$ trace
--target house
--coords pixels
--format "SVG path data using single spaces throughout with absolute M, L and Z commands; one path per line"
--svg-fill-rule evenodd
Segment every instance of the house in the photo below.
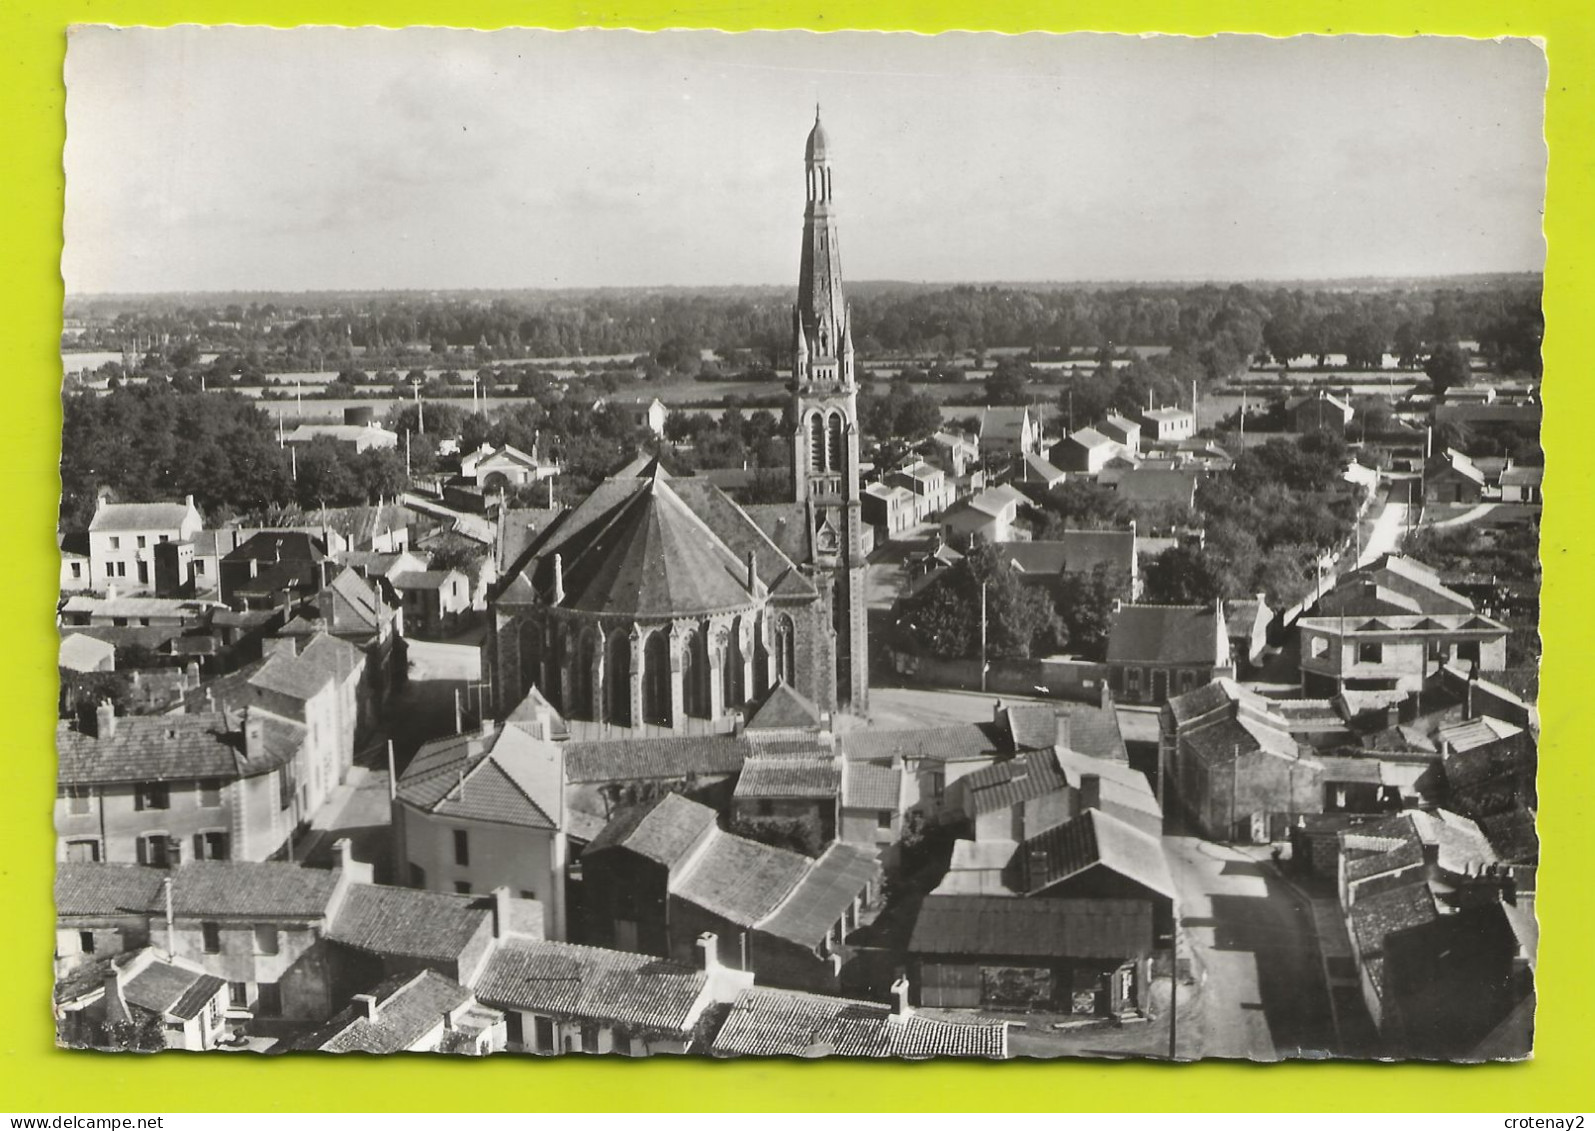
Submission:
M 1431 459 L 1425 467 L 1423 488 L 1425 500 L 1430 503 L 1474 504 L 1482 500 L 1486 490 L 1486 475 L 1467 455 L 1449 447 L 1444 452 Z
M 1253 666 L 1259 663 L 1268 644 L 1269 629 L 1273 616 L 1264 593 L 1259 593 L 1252 599 L 1227 601 L 1225 605 L 1226 625 L 1233 655 L 1238 665 Z
M 1141 588 L 1137 534 L 1133 522 L 1128 530 L 1065 530 L 1056 541 L 1011 542 L 998 546 L 999 555 L 1026 583 L 1045 584 L 1057 591 L 1066 575 L 1091 575 L 1099 566 L 1123 581 L 1122 598 L 1133 600 L 1138 596 Z
M 250 537 L 221 559 L 219 584 L 221 600 L 236 609 L 268 609 L 292 604 L 319 591 L 326 581 L 327 547 L 323 539 L 298 531 L 264 531 Z
M 928 443 L 935 459 L 940 461 L 942 470 L 954 480 L 961 480 L 970 474 L 973 467 L 980 462 L 981 450 L 977 441 L 961 433 L 939 431 L 934 433 Z
M 711 1047 L 716 1056 L 885 1057 L 911 1059 L 957 1057 L 1000 1059 L 1008 1056 L 1008 1025 L 986 1020 L 964 1023 L 925 1016 L 908 1005 L 906 982 L 894 986 L 895 1003 L 890 1005 L 763 987 L 748 988 L 736 998 Z
M 126 1048 L 126 1029 L 149 1034 L 134 1046 L 149 1052 L 154 1047 L 199 1052 L 214 1049 L 226 1034 L 224 1014 L 228 992 L 227 982 L 190 963 L 175 960 L 149 946 L 139 950 L 90 963 L 56 984 L 55 1009 L 58 1043 L 69 1047 Z
M 1226 677 L 1167 700 L 1160 717 L 1160 773 L 1165 776 L 1164 798 L 1171 809 L 1183 813 L 1205 838 L 1232 843 L 1263 843 L 1282 838 L 1298 816 L 1324 812 L 1326 772 L 1323 762 L 1291 733 L 1288 722 L 1275 711 L 1272 702 L 1240 687 Z M 1377 780 L 1378 762 L 1369 761 Z
M 1301 682 L 1304 694 L 1331 694 L 1342 689 L 1411 691 L 1421 689 L 1431 674 L 1448 664 L 1469 665 L 1480 671 L 1505 670 L 1508 627 L 1497 620 L 1470 613 L 1428 614 L 1405 612 L 1399 614 L 1369 615 L 1346 613 L 1299 618 Z
M 1118 496 L 1126 502 L 1140 506 L 1155 506 L 1164 505 L 1189 510 L 1194 508 L 1196 488 L 1201 478 L 1200 472 L 1194 469 L 1171 467 L 1140 466 L 1138 467 L 1109 469 L 1098 479 L 1102 484 L 1113 488 Z
M 191 494 L 181 503 L 110 503 L 102 495 L 88 529 L 88 549 L 91 579 L 95 585 L 117 584 L 123 587 L 143 588 L 154 584 L 154 547 L 164 542 L 190 541 L 204 524 Z
M 1385 554 L 1371 560 L 1337 579 L 1333 587 L 1320 597 L 1311 611 L 1318 616 L 1406 614 L 1410 613 L 1451 614 L 1473 612 L 1475 607 L 1471 599 L 1445 585 L 1436 571 L 1415 559 L 1397 554 Z
M 602 398 L 594 405 L 595 409 L 610 408 L 621 414 L 634 429 L 645 429 L 654 435 L 662 437 L 669 412 L 669 407 L 656 397 L 622 397 Z
M 1119 607 L 1109 639 L 1107 658 L 1109 684 L 1115 698 L 1124 703 L 1159 705 L 1172 696 L 1193 690 L 1219 676 L 1234 676 L 1234 667 L 1222 601 L 1206 606 L 1183 606 L 1126 604 Z
M 618 815 L 581 855 L 588 938 L 592 943 L 690 961 L 699 935 L 715 933 L 721 962 L 775 984 L 814 989 L 834 988 L 840 970 L 842 941 L 857 925 L 864 906 L 875 899 L 878 871 L 874 852 L 835 842 L 817 860 L 720 831 L 714 810 L 673 793 Z
M 557 462 L 541 460 L 510 445 L 504 445 L 497 448 L 485 444 L 479 449 L 461 459 L 461 477 L 487 493 L 496 493 L 510 487 L 522 487 L 557 475 L 560 469 Z
M 979 411 L 978 446 L 982 462 L 989 466 L 1029 453 L 1039 453 L 1042 442 L 1042 421 L 1038 411 L 1030 406 L 986 406 Z
M 1148 442 L 1161 443 L 1171 443 L 1191 437 L 1195 431 L 1195 417 L 1193 412 L 1174 407 L 1165 406 L 1148 410 L 1140 415 L 1144 437 Z
M 884 540 L 894 539 L 910 530 L 917 523 L 915 495 L 904 486 L 877 482 L 864 487 L 860 494 L 861 514 L 865 522 L 878 528 Z
M 1054 466 L 1037 453 L 1025 453 L 1017 463 L 1016 478 L 1021 482 L 1039 484 L 1048 489 L 1064 481 L 1067 477 L 1065 472 Z
M 1290 431 L 1302 433 L 1324 431 L 1343 436 L 1353 419 L 1354 411 L 1352 405 L 1325 390 L 1319 390 L 1316 395 L 1290 398 L 1285 403 L 1285 413 Z
M 1520 808 L 1532 811 L 1538 807 L 1536 779 L 1537 765 L 1537 744 L 1533 735 L 1523 728 L 1487 715 L 1481 715 L 1440 727 L 1437 734 L 1445 776 L 1449 806 L 1464 816 L 1481 819 Z
M 479 730 L 423 743 L 398 780 L 391 806 L 397 869 L 411 887 L 461 894 L 483 893 L 503 887 L 543 906 L 546 937 L 567 938 L 565 873 L 570 860 L 565 813 L 564 750 L 531 723 L 508 721 L 486 724 Z
M 71 595 L 60 607 L 59 618 L 62 625 L 78 627 L 111 628 L 156 628 L 167 627 L 179 630 L 204 627 L 218 607 L 212 601 L 124 595 L 114 585 L 108 588 L 106 597 L 98 597 L 86 593 Z
M 1133 456 L 1139 454 L 1140 446 L 1141 426 L 1138 422 L 1118 414 L 1109 414 L 1095 427 L 1095 431 L 1117 444 L 1129 454 Z
M 884 480 L 887 484 L 908 489 L 913 494 L 915 522 L 924 522 L 952 505 L 956 497 L 955 485 L 943 469 L 921 459 L 907 463 L 886 475 Z
M 1020 492 L 1008 485 L 984 490 L 948 509 L 942 516 L 942 529 L 947 541 L 965 548 L 977 537 L 989 543 L 1006 542 L 1022 539 L 1024 532 L 1017 524 L 1018 507 L 1028 501 Z
M 1098 474 L 1126 449 L 1116 441 L 1095 428 L 1088 427 L 1074 431 L 1053 446 L 1050 452 L 1050 462 L 1063 471 L 1087 474 Z
M 364 993 L 356 994 L 350 1004 L 312 1033 L 295 1043 L 298 1050 L 319 1052 L 384 1054 L 403 1052 L 435 1052 L 483 1056 L 505 1048 L 506 1027 L 503 1015 L 478 1003 L 474 991 L 429 969 L 397 974 Z
M 62 721 L 57 729 L 58 793 L 55 809 L 58 861 L 109 861 L 168 866 L 182 860 L 267 860 L 284 851 L 297 824 L 311 815 L 303 808 L 296 774 L 305 737 L 304 726 L 259 712 L 118 717 L 109 701 L 77 723 Z
M 302 423 L 282 437 L 283 446 L 304 447 L 318 440 L 329 440 L 357 454 L 372 450 L 396 450 L 399 443 L 398 433 L 371 422 L 363 423 Z
M 899 840 L 902 834 L 904 813 L 908 807 L 905 773 L 901 765 L 885 762 L 847 761 L 843 765 L 838 838 L 849 844 L 867 846 L 882 853 Z
M 733 795 L 732 817 L 738 824 L 772 820 L 799 823 L 812 830 L 818 848 L 836 839 L 841 778 L 836 759 L 828 750 L 810 749 L 799 752 L 755 753 L 744 761 Z
M 63 669 L 81 673 L 115 671 L 116 647 L 110 643 L 82 633 L 67 633 L 62 636 L 58 657 L 58 666 Z
M 416 570 L 394 573 L 387 578 L 402 602 L 406 631 L 417 638 L 447 636 L 458 630 L 462 619 L 472 607 L 472 589 L 469 578 L 460 569 Z
M 1502 502 L 1509 503 L 1540 504 L 1542 500 L 1541 491 L 1544 473 L 1544 466 L 1520 465 L 1509 460 L 1500 475 L 1499 481 Z
M 60 588 L 62 594 L 80 592 L 94 588 L 96 580 L 93 574 L 89 540 L 86 531 L 58 536 L 58 547 L 61 561 Z
M 714 1007 L 726 1005 L 754 983 L 752 975 L 720 964 L 716 939 L 699 939 L 700 964 L 675 963 L 644 954 L 556 942 L 517 940 L 494 949 L 476 986 L 480 998 L 502 1012 L 507 1020 L 507 1051 L 548 1055 L 566 1053 L 609 1053 L 636 1056 L 704 1051 L 701 1025 Z

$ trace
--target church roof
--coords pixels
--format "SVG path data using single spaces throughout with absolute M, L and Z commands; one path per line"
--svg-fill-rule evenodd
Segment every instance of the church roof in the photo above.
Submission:
M 825 160 L 827 156 L 828 139 L 819 117 L 818 107 L 816 107 L 816 116 L 814 125 L 808 137 L 805 152 L 805 158 L 810 161 Z

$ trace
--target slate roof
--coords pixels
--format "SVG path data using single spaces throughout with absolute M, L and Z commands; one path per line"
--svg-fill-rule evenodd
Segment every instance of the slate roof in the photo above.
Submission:
M 1033 477 L 1040 482 L 1050 485 L 1066 478 L 1066 474 L 1041 456 L 1027 451 L 1022 458 L 1024 473 L 1027 480 Z
M 980 815 L 1012 807 L 1045 794 L 1062 790 L 1066 783 L 1050 751 L 1034 751 L 996 762 L 960 779 L 969 793 L 973 815 Z
M 200 971 L 194 971 L 157 959 L 121 985 L 123 998 L 130 1004 L 161 1014 L 191 1020 L 226 986 L 226 981 Z
M 387 979 L 369 992 L 377 1001 L 377 1019 L 370 1020 L 359 1002 L 347 1006 L 298 1045 L 301 1049 L 338 1053 L 357 1052 L 380 1054 L 406 1051 L 444 1023 L 445 1015 L 470 1001 L 473 995 L 471 991 L 431 970 L 418 973 L 405 972 Z
M 886 1005 L 794 991 L 753 988 L 740 993 L 712 1045 L 716 1055 L 787 1056 L 810 1057 L 820 1055 L 920 1058 L 942 1056 L 1001 1058 L 1007 1054 L 1006 1026 L 1000 1023 L 958 1024 L 913 1014 L 898 1016 Z
M 1113 478 L 1112 484 L 1121 498 L 1133 503 L 1150 503 L 1166 502 L 1189 505 L 1200 474 L 1195 470 L 1167 468 L 1137 467 L 1124 470 Z
M 189 516 L 191 508 L 185 503 L 107 503 L 97 509 L 89 525 L 89 531 L 129 531 L 179 529 Z
M 746 740 L 730 735 L 711 736 L 672 736 L 614 741 L 573 741 L 565 744 L 566 772 L 569 781 L 576 783 L 646 779 L 670 779 L 701 775 L 731 774 L 740 771 L 752 748 Z
M 348 946 L 375 954 L 447 962 L 455 962 L 491 913 L 485 902 L 466 896 L 404 888 L 352 884 L 328 929 L 327 937 Z
M 811 727 L 819 725 L 821 718 L 820 708 L 811 700 L 784 682 L 778 682 L 745 725 L 751 730 Z
M 848 907 L 863 894 L 880 872 L 874 852 L 840 843 L 833 843 L 807 871 L 775 911 L 758 924 L 758 930 L 808 948 L 817 947 L 834 925 L 842 920 Z
M 1015 888 L 1033 894 L 1100 865 L 1153 891 L 1174 899 L 1176 892 L 1160 842 L 1152 836 L 1101 810 L 1088 809 L 1072 820 L 1048 830 L 1021 843 L 1014 857 Z
M 843 807 L 870 810 L 898 810 L 901 798 L 901 771 L 890 766 L 867 762 L 847 762 L 844 767 L 842 798 Z
M 1544 468 L 1540 466 L 1514 464 L 1503 469 L 1500 476 L 1500 483 L 1503 487 L 1510 486 L 1540 486 L 1543 482 Z
M 390 579 L 394 587 L 399 590 L 439 590 L 445 587 L 452 577 L 465 581 L 465 575 L 459 571 L 452 570 L 430 570 L 408 571 L 394 575 Z
M 423 811 L 447 816 L 546 830 L 557 830 L 562 806 L 563 784 L 558 747 L 534 737 L 515 723 L 505 723 L 485 735 L 480 732 L 454 736 L 423 744 L 400 778 L 397 793 L 401 800 Z
M 326 545 L 321 539 L 300 531 L 263 531 L 252 536 L 223 557 L 223 563 L 253 560 L 260 562 L 297 561 L 320 562 L 326 558 Z
M 631 808 L 616 816 L 586 847 L 584 856 L 614 847 L 623 847 L 670 868 L 679 863 L 707 832 L 716 826 L 715 810 L 677 794 L 668 793 L 648 804 Z
M 186 715 L 122 716 L 116 719 L 114 735 L 99 739 L 62 721 L 57 728 L 58 780 L 64 784 L 98 784 L 151 782 L 213 778 L 235 779 L 260 775 L 290 762 L 303 739 L 304 727 L 265 716 L 266 752 L 252 760 L 244 756 L 242 734 L 218 712 Z
M 475 986 L 480 1001 L 499 1008 L 522 1010 L 563 1018 L 590 1020 L 686 1034 L 695 1022 L 694 1012 L 706 988 L 707 976 L 702 970 L 645 955 L 558 942 L 515 940 L 495 949 Z
M 958 895 L 932 894 L 923 901 L 907 947 L 911 954 L 995 958 L 1122 958 L 1150 953 L 1154 943 L 1153 908 L 1149 900 L 1119 899 L 1026 899 L 1003 895 Z
M 744 763 L 734 793 L 737 798 L 830 799 L 837 797 L 840 782 L 835 760 L 830 755 L 812 756 L 760 755 L 748 758 Z
M 1107 657 L 1108 663 L 1185 664 L 1211 666 L 1221 664 L 1228 650 L 1227 636 L 1211 605 L 1193 606 L 1126 604 L 1119 610 L 1110 636 Z
M 1060 442 L 1071 442 L 1083 448 L 1092 449 L 1110 445 L 1117 445 L 1117 441 L 1104 434 L 1093 427 L 1085 427 L 1070 433 Z
M 716 829 L 710 832 L 706 846 L 693 860 L 687 870 L 669 885 L 673 894 L 739 926 L 752 927 L 774 911 L 806 875 L 811 864 L 807 856 L 738 837 Z

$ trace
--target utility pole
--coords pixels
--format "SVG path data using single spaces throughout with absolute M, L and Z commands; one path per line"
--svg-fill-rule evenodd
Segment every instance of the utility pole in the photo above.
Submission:
M 1171 989 L 1169 1011 L 1169 1035 L 1168 1060 L 1173 1061 L 1178 1059 L 1177 1043 L 1178 1037 L 1178 1018 L 1177 1014 L 1179 975 L 1179 919 L 1177 901 L 1171 901 L 1171 911 L 1174 919 L 1171 946 Z
M 981 584 L 981 599 L 980 603 L 981 621 L 980 637 L 981 651 L 981 673 L 980 683 L 983 694 L 987 689 L 987 673 L 988 669 L 987 652 L 987 633 L 988 629 L 987 612 L 987 586 L 984 580 Z

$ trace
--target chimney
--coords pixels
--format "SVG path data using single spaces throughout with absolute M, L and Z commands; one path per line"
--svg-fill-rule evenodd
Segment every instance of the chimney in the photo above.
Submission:
M 94 719 L 94 737 L 101 739 L 108 739 L 114 736 L 116 731 L 117 719 L 114 703 L 108 699 L 103 699 L 96 705 Z
M 511 898 L 511 889 L 506 885 L 501 885 L 492 889 L 493 909 L 493 938 L 501 941 L 508 937 L 510 932 Z
M 1102 678 L 1099 684 L 1099 706 L 1103 709 L 1107 709 L 1111 708 L 1113 703 L 1109 682 L 1106 678 Z
M 557 606 L 563 603 L 565 595 L 562 556 L 557 553 L 553 556 L 553 604 Z
M 260 713 L 245 707 L 242 724 L 245 759 L 252 762 L 265 756 L 264 720 Z
M 353 996 L 352 1001 L 355 1007 L 357 1014 L 368 1022 L 375 1023 L 379 1020 L 379 1004 L 375 995 L 362 993 Z
M 1000 725 L 1003 721 L 1005 706 L 1000 696 L 994 699 L 992 719 L 993 724 Z
M 1097 774 L 1081 774 L 1080 785 L 1080 809 L 1101 809 L 1101 777 Z
M 695 942 L 702 953 L 703 967 L 706 973 L 712 976 L 722 968 L 718 952 L 718 936 L 713 932 L 703 932 Z
M 892 984 L 890 988 L 894 998 L 893 1007 L 893 1014 L 900 1017 L 907 1017 L 913 1014 L 913 1009 L 909 1002 L 909 983 L 905 976 L 899 976 Z
M 349 882 L 368 884 L 374 883 L 374 865 L 360 862 L 353 857 L 352 842 L 348 837 L 340 837 L 333 844 L 338 869 Z
M 185 496 L 185 504 L 187 508 L 194 509 L 195 505 L 194 497 L 191 493 Z

